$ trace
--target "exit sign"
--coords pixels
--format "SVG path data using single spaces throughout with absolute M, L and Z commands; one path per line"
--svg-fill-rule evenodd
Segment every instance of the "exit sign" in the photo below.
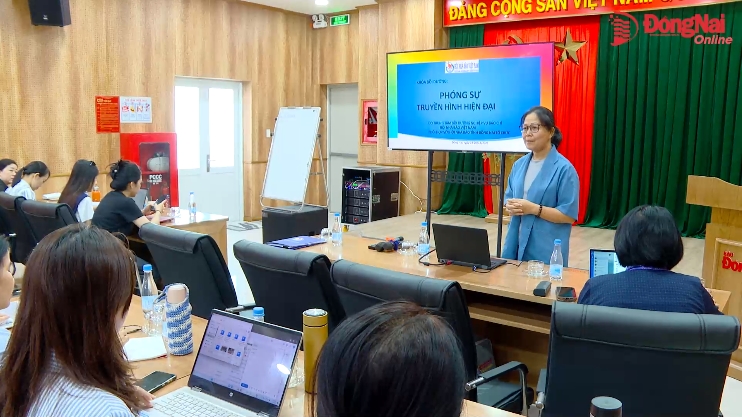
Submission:
M 350 21 L 350 15 L 348 14 L 344 14 L 342 15 L 331 16 L 330 19 L 330 26 L 332 26 L 349 25 Z

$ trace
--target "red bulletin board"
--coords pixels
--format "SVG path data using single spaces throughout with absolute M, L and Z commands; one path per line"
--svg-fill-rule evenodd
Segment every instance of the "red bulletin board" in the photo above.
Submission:
M 120 133 L 120 121 L 119 96 L 95 96 L 95 103 L 96 125 L 96 131 L 98 134 L 107 133 Z

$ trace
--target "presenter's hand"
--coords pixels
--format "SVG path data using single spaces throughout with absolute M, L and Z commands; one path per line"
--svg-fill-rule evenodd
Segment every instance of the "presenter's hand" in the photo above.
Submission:
M 507 201 L 506 209 L 510 212 L 511 215 L 536 215 L 538 212 L 539 206 L 534 203 L 524 199 L 511 199 Z

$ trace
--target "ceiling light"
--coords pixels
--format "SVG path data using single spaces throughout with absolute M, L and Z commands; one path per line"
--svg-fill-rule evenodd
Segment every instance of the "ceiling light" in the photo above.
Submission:
M 321 6 L 323 6 L 328 5 L 328 0 L 315 0 L 315 4 Z

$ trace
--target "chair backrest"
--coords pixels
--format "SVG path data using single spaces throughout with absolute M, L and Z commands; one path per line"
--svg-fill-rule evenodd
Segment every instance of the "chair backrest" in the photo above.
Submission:
M 2 228 L 6 235 L 15 235 L 12 242 L 11 258 L 13 262 L 25 263 L 38 242 L 35 238 L 30 226 L 20 211 L 20 206 L 27 200 L 21 196 L 13 196 L 4 192 L 0 192 L 0 220 L 3 224 Z
M 226 308 L 235 307 L 238 303 L 236 294 L 230 274 L 221 252 L 213 238 L 208 235 L 148 223 L 139 230 L 139 237 L 147 244 L 164 284 L 182 283 L 188 285 L 192 314 L 206 319 L 210 317 L 212 309 L 224 310 Z
M 731 355 L 740 344 L 740 324 L 737 318 L 730 316 L 659 312 L 584 305 L 558 302 L 553 306 L 544 413 L 545 417 L 571 417 L 588 414 L 592 398 L 599 396 L 615 397 L 623 403 L 623 415 L 635 417 L 717 417 Z
M 149 201 L 150 194 L 149 196 L 149 190 L 143 188 L 138 191 L 138 192 L 135 197 L 133 197 L 134 200 L 137 205 L 140 209 L 143 209 L 148 201 Z
M 302 331 L 302 313 L 308 309 L 319 308 L 329 312 L 329 331 L 333 330 L 346 316 L 330 277 L 330 261 L 326 256 L 313 253 L 279 248 L 244 240 L 234 244 L 234 253 L 242 268 L 253 294 L 257 306 L 265 307 L 265 318 L 267 322 L 296 330 Z
M 476 347 L 469 312 L 461 286 L 458 282 L 422 277 L 359 264 L 343 260 L 334 262 L 331 271 L 332 280 L 335 285 L 342 304 L 348 316 L 355 314 L 369 307 L 387 301 L 405 300 L 413 302 L 447 320 L 454 330 L 461 342 L 462 352 L 469 382 L 477 377 Z M 476 389 L 469 392 L 469 399 L 476 402 Z
M 77 220 L 70 207 L 66 204 L 56 204 L 27 200 L 20 203 L 20 212 L 25 218 L 37 242 L 40 241 L 47 235 L 54 231 L 71 224 L 77 223 Z

